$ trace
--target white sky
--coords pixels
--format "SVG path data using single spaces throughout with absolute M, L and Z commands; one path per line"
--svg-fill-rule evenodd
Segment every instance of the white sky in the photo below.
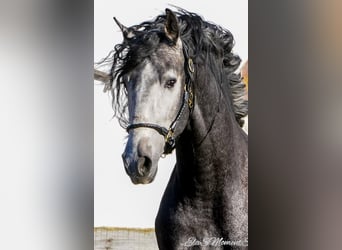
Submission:
M 94 226 L 148 227 L 154 227 L 154 220 L 158 210 L 161 198 L 175 163 L 174 155 L 165 158 L 160 160 L 156 178 L 150 185 L 136 185 L 132 184 L 129 177 L 125 173 L 121 158 L 125 145 L 126 132 L 119 126 L 116 118 L 112 119 L 113 112 L 109 95 L 103 93 L 103 86 L 99 86 L 95 81 L 94 100 L 94 202 Z M 124 25 L 129 26 L 149 20 L 162 13 L 171 4 L 199 14 L 207 20 L 211 21 L 231 31 L 234 36 L 236 43 L 234 50 L 245 62 L 248 58 L 248 0 L 202 1 L 187 0 L 166 2 L 156 0 L 146 1 L 115 1 L 95 0 L 94 5 L 94 58 L 95 62 L 101 59 L 118 43 L 122 42 L 122 36 L 113 20 L 113 15 Z

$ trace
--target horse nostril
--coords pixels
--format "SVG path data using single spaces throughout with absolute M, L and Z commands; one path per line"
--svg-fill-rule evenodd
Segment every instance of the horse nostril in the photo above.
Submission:
M 138 162 L 138 172 L 140 176 L 147 176 L 149 174 L 152 164 L 152 162 L 150 158 L 146 156 L 142 157 L 139 157 Z

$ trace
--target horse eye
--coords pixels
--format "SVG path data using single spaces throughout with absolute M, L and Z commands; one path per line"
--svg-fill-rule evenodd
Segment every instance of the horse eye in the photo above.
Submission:
M 166 88 L 170 88 L 174 87 L 175 83 L 176 83 L 176 79 L 171 79 L 167 81 L 165 85 Z

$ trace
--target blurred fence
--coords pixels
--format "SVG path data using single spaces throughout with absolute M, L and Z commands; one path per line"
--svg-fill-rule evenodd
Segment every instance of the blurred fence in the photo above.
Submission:
M 158 248 L 155 234 L 155 230 L 152 228 L 143 229 L 135 228 L 128 228 L 106 227 L 98 227 L 94 229 L 94 250 L 154 250 L 158 250 Z

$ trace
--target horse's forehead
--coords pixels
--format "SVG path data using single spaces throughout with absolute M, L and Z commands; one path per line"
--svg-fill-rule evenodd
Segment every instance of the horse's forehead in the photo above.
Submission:
M 150 75 L 150 78 L 158 77 L 158 75 L 162 75 L 167 71 L 171 71 L 179 73 L 183 70 L 184 64 L 184 57 L 181 44 L 176 43 L 178 44 L 171 46 L 165 43 L 161 43 L 152 49 L 145 45 L 142 45 L 138 51 L 143 51 L 141 52 L 149 51 L 149 54 L 144 54 L 140 57 L 142 59 L 131 73 L 131 75 L 139 76 L 144 75 Z M 137 57 L 139 58 L 139 53 Z
M 177 75 L 181 74 L 182 69 L 183 65 L 178 65 L 174 60 L 166 59 L 168 60 L 161 59 L 157 59 L 155 60 L 148 60 L 142 68 L 141 74 L 141 80 L 152 83 L 153 82 L 164 77 L 170 76 L 177 77 Z
M 181 69 L 183 66 L 184 57 L 182 52 L 179 48 L 175 47 L 171 47 L 166 45 L 162 45 L 151 57 L 151 63 L 156 66 L 158 67 L 165 68 Z

